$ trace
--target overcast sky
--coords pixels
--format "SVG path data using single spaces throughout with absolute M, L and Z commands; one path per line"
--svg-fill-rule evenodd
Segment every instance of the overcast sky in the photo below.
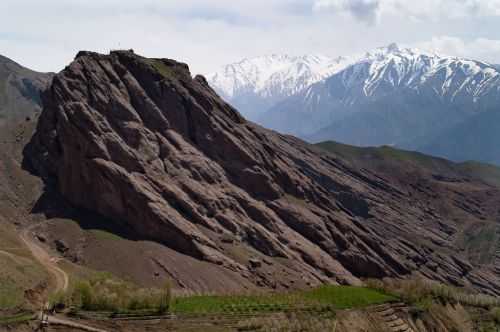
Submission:
M 500 0 L 121 0 L 0 0 L 0 53 L 26 66 L 41 71 L 59 71 L 72 60 L 77 51 L 83 49 L 104 52 L 118 48 L 133 48 L 136 52 L 148 56 L 171 58 L 187 62 L 194 73 L 209 73 L 224 64 L 234 62 L 243 58 L 273 53 L 283 53 L 295 55 L 314 53 L 336 56 L 362 52 L 394 42 L 419 47 L 452 55 L 464 56 L 500 64 Z

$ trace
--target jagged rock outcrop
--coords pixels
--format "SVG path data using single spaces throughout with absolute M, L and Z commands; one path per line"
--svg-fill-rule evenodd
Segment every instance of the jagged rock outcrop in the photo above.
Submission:
M 192 78 L 187 65 L 170 60 L 144 58 L 129 51 L 115 51 L 108 55 L 80 51 L 73 63 L 55 77 L 50 87 L 42 96 L 44 107 L 35 135 L 24 153 L 32 167 L 50 184 L 54 183 L 62 195 L 73 205 L 125 223 L 140 237 L 157 241 L 183 254 L 212 263 L 262 287 L 297 287 L 325 282 L 359 284 L 362 278 L 404 276 L 416 271 L 428 277 L 457 284 L 469 284 L 493 293 L 498 292 L 500 283 L 494 274 L 475 267 L 455 249 L 453 239 L 459 222 L 445 211 L 435 211 L 421 196 L 429 200 L 436 194 L 423 183 L 415 191 L 427 192 L 414 199 L 408 185 L 400 185 L 375 172 L 359 168 L 290 136 L 283 136 L 246 121 L 237 111 L 221 100 L 202 77 Z M 470 191 L 488 189 L 494 198 L 499 190 L 479 184 Z

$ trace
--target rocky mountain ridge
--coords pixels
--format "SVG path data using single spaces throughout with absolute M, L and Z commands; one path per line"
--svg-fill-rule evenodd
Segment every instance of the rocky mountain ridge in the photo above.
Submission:
M 401 277 L 416 274 L 455 285 L 470 286 L 492 294 L 498 294 L 500 276 L 488 262 L 479 261 L 458 245 L 463 232 L 470 227 L 497 221 L 500 196 L 498 187 L 462 175 L 447 177 L 417 170 L 396 176 L 389 172 L 357 166 L 336 154 L 325 152 L 293 137 L 281 135 L 248 122 L 233 108 L 222 100 L 201 76 L 192 78 L 187 65 L 170 60 L 144 58 L 129 51 L 115 51 L 108 55 L 80 51 L 73 63 L 54 77 L 52 84 L 43 94 L 44 107 L 35 135 L 25 150 L 26 162 L 50 185 L 75 207 L 96 213 L 131 228 L 138 238 L 151 239 L 192 260 L 192 277 L 207 288 L 214 276 L 201 273 L 194 261 L 208 263 L 218 272 L 222 282 L 271 288 L 292 288 L 323 283 L 360 284 L 364 278 Z M 189 288 L 189 281 L 174 279 L 177 288 Z M 162 265 L 168 272 L 176 267 Z

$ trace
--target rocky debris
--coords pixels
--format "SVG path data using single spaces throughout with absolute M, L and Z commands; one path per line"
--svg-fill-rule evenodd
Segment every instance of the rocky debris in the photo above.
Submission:
M 385 304 L 374 306 L 369 309 L 369 313 L 375 316 L 378 321 L 383 322 L 387 331 L 396 332 L 416 332 L 409 324 L 409 320 L 404 319 L 409 316 L 408 314 L 410 310 L 404 303 L 391 303 L 389 304 Z
M 62 254 L 66 254 L 64 253 L 68 252 L 69 248 L 65 242 L 61 240 L 55 240 L 54 243 L 57 250 L 59 252 Z
M 47 283 L 46 282 L 42 282 L 42 283 L 37 284 L 34 288 L 25 290 L 24 293 L 24 299 L 29 303 L 35 306 L 40 306 L 44 304 L 44 294 L 45 294 L 48 287 Z
M 261 267 L 262 265 L 262 261 L 256 258 L 251 258 L 249 261 L 250 266 L 252 269 L 256 269 Z
M 46 243 L 47 241 L 46 237 L 44 235 L 38 234 L 37 233 L 36 237 L 38 241 L 42 243 Z
M 27 161 L 49 186 L 54 184 L 62 195 L 75 206 L 127 224 L 138 237 L 156 241 L 184 255 L 219 266 L 262 287 L 300 287 L 300 281 L 308 285 L 323 283 L 360 284 L 360 278 L 401 277 L 416 271 L 434 280 L 449 280 L 456 284 L 477 286 L 491 293 L 499 293 L 500 282 L 496 276 L 480 270 L 470 271 L 470 265 L 461 259 L 455 259 L 454 227 L 442 231 L 438 224 L 456 225 L 457 221 L 448 219 L 448 211 L 432 211 L 426 202 L 439 200 L 430 189 L 423 188 L 415 198 L 408 194 L 408 186 L 372 171 L 352 165 L 335 155 L 324 152 L 293 137 L 281 135 L 248 122 L 234 109 L 220 99 L 201 76 L 192 78 L 187 65 L 166 59 L 148 59 L 126 51 L 115 51 L 108 55 L 80 51 L 72 64 L 55 76 L 51 85 L 42 96 L 44 107 L 35 135 L 25 151 Z M 257 266 L 248 262 L 251 257 L 271 264 Z M 440 268 L 426 268 L 428 260 Z M 202 280 L 210 275 L 192 276 Z

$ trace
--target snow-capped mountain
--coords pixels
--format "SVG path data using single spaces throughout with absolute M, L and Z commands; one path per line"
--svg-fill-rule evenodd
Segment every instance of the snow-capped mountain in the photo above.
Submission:
M 425 52 L 414 49 L 401 48 L 394 44 L 367 53 L 352 64 L 323 81 L 316 83 L 281 102 L 262 116 L 262 124 L 279 131 L 293 134 L 307 138 L 313 141 L 334 140 L 357 145 L 397 145 L 410 148 L 418 148 L 446 130 L 465 121 L 471 116 L 484 111 L 498 110 L 500 103 L 500 73 L 496 67 L 483 62 Z
M 379 48 L 372 52 L 368 52 L 364 58 L 344 70 L 339 76 L 343 88 L 349 92 L 343 102 L 346 106 L 357 102 L 351 93 L 360 92 L 362 97 L 375 97 L 390 93 L 390 89 L 401 88 L 407 88 L 420 91 L 430 88 L 436 97 L 452 102 L 456 101 L 477 103 L 481 97 L 485 96 L 497 88 L 499 79 L 498 69 L 493 66 L 482 62 L 453 57 L 442 56 L 413 49 L 400 49 L 395 43 L 386 48 Z M 307 92 L 310 98 L 314 92 L 312 87 Z M 327 84 L 333 83 L 336 79 L 332 77 Z
M 245 60 L 224 66 L 220 71 L 207 75 L 208 82 L 221 96 L 241 111 L 243 115 L 253 120 L 279 102 L 292 95 L 306 88 L 312 84 L 318 82 L 344 68 L 350 60 L 346 58 L 331 58 L 321 55 L 290 56 L 286 55 L 268 55 Z

